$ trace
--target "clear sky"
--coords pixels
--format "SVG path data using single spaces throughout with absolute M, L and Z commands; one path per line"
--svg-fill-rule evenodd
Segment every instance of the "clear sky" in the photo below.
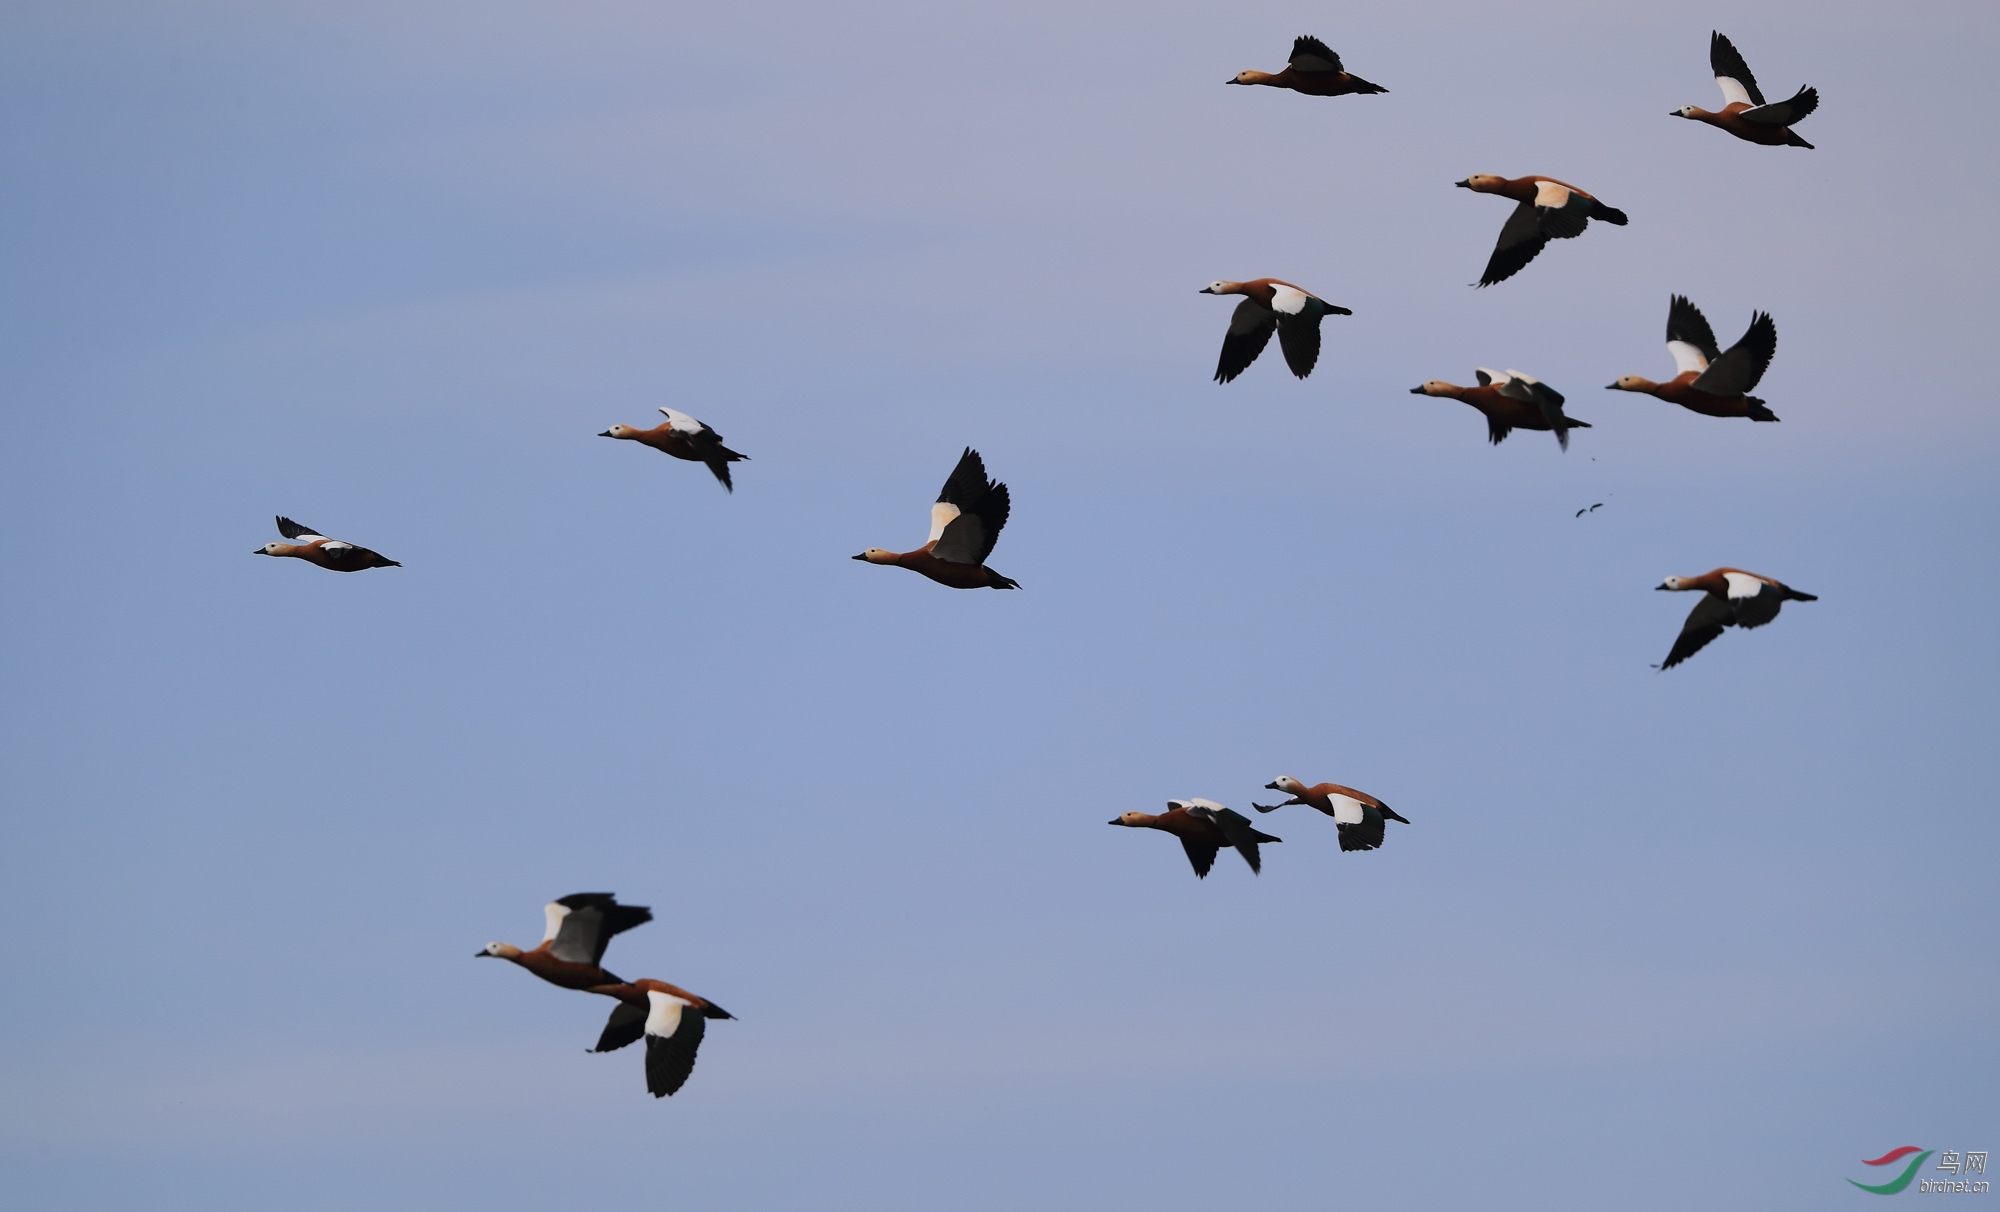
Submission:
M 1816 1209 L 1873 1206 L 1845 1181 L 1892 1147 L 2000 1148 L 1994 468 L 2000 10 L 1989 4 L 1002 4 L 22 3 L 0 8 L 0 534 L 5 560 L 0 898 L 12 935 L 0 999 L 0 1181 L 33 1209 L 535 1209 L 645 1200 L 715 1209 Z M 545 900 L 600 889 L 655 910 L 606 960 L 726 1005 L 682 1094 L 647 1097 L 637 1051 L 587 1056 L 609 1004 L 472 955 L 487 940 L 536 941 Z M 1377 853 L 1344 854 L 1317 813 L 1275 813 L 1261 879 L 1228 854 L 1198 882 L 1170 838 L 1104 823 L 1188 795 L 1245 808 L 1280 773 L 1367 788 L 1410 817 Z M 1670 293 L 1692 295 L 1726 344 L 1768 309 L 1781 341 L 1760 391 L 1782 424 L 1707 419 L 1603 384 L 1671 373 L 1662 325 Z M 991 560 L 1022 592 L 955 592 L 848 556 L 921 542 L 930 501 L 965 444 L 1013 487 L 1014 515 Z M 1208 381 L 1230 307 L 1202 284 L 1282 276 L 1344 306 L 1306 383 L 1266 358 L 1227 388 Z M 1471 172 L 1561 176 L 1630 214 L 1473 291 L 1508 204 L 1450 187 Z M 1810 151 L 1754 147 L 1668 113 L 1720 99 L 1706 62 L 1710 28 L 1729 33 L 1773 96 L 1817 84 Z M 1729 563 L 1822 596 L 1656 674 L 1691 602 L 1651 587 Z M 1476 412 L 1409 387 L 1514 366 L 1557 386 L 1591 430 L 1489 444 Z M 1222 84 L 1242 68 L 1276 69 L 1296 34 L 1319 34 L 1388 95 L 1326 100 Z M 594 435 L 689 410 L 749 455 L 729 497 L 700 468 Z M 406 565 L 349 576 L 252 556 L 281 512 Z

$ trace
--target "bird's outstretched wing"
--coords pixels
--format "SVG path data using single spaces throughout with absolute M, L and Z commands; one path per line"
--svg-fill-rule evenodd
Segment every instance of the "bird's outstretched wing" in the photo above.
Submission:
M 1379 849 L 1385 839 L 1386 825 L 1382 813 L 1370 805 L 1360 804 L 1361 819 L 1353 822 L 1345 822 L 1336 817 L 1336 825 L 1340 847 L 1344 851 Z
M 1675 359 L 1677 373 L 1706 370 L 1721 355 L 1711 328 L 1700 310 L 1685 296 L 1672 295 L 1666 334 L 1669 352 Z
M 1182 837 L 1181 844 L 1198 878 L 1205 878 L 1210 871 L 1219 850 L 1219 845 Z
M 1310 36 L 1296 37 L 1288 62 L 1295 71 L 1305 73 L 1316 73 L 1323 72 L 1338 73 L 1344 70 L 1339 56 L 1318 38 Z
M 1773 126 L 1789 126 L 1811 114 L 1817 107 L 1819 100 L 1816 88 L 1808 86 L 1802 88 L 1792 97 L 1784 101 L 1759 105 L 1739 113 L 1738 117 L 1743 121 Z
M 1727 600 L 1716 595 L 1704 593 L 1687 618 L 1683 627 L 1661 669 L 1671 668 L 1686 660 L 1722 634 L 1725 627 L 1735 622 L 1735 609 Z
M 1745 61 L 1727 37 L 1712 30 L 1710 56 L 1712 70 L 1722 91 L 1726 104 L 1742 103 L 1757 106 L 1765 105 L 1765 99 Z
M 1727 598 L 1734 611 L 1734 624 L 1747 630 L 1763 626 L 1777 617 L 1784 598 L 1783 590 L 1759 577 L 1739 572 L 1724 573 L 1725 581 L 1728 587 Z
M 1216 383 L 1228 383 L 1237 377 L 1253 363 L 1265 348 L 1277 327 L 1277 314 L 1254 299 L 1246 297 L 1235 308 L 1223 343 L 1214 378 Z
M 651 1010 L 645 1024 L 646 1056 L 645 1065 L 648 1091 L 658 1098 L 676 1093 L 685 1083 L 695 1064 L 697 1051 L 705 1031 L 705 1018 L 699 1014 L 685 1014 L 681 1012 L 690 1003 L 655 991 L 648 994 Z
M 614 1007 L 607 1023 L 593 1051 L 598 1052 L 614 1051 L 638 1041 L 643 1034 L 648 1013 L 646 1008 L 619 1001 Z
M 286 517 L 279 516 L 275 518 L 278 531 L 287 539 L 310 542 L 324 540 L 325 536 Z
M 1508 279 L 1533 260 L 1546 245 L 1549 237 L 1541 231 L 1538 209 L 1533 202 L 1519 203 L 1506 222 L 1478 286 L 1485 287 Z
M 980 454 L 968 447 L 933 508 L 935 546 L 931 552 L 937 559 L 980 566 L 990 554 L 1010 514 L 1011 500 L 1006 484 L 988 480 Z M 953 512 L 940 518 L 948 508 Z
M 573 963 L 598 965 L 613 936 L 653 919 L 649 907 L 618 904 L 612 894 L 584 893 L 562 897 L 545 908 L 552 931 L 548 936 L 549 952 L 554 958 Z
M 1756 387 L 1774 356 L 1777 339 L 1774 321 L 1768 313 L 1757 312 L 1742 338 L 1726 352 L 1714 360 L 1692 384 L 1695 389 L 1726 397 L 1741 395 Z

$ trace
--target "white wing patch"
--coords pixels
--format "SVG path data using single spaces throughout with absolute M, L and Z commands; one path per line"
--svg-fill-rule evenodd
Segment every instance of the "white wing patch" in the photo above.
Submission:
M 355 545 L 343 541 L 331 540 L 322 540 L 321 549 L 325 551 L 333 551 L 352 550 Z
M 1759 577 L 1737 572 L 1728 572 L 1723 575 L 1728 587 L 1727 597 L 1733 600 L 1758 597 L 1764 587 L 1764 583 Z
M 1709 364 L 1705 355 L 1696 345 L 1682 341 L 1668 341 L 1667 347 L 1675 362 L 1677 372 L 1684 373 L 1691 371 L 1699 373 L 1706 370 Z
M 1740 103 L 1747 106 L 1755 104 L 1744 85 L 1732 77 L 1717 76 L 1716 80 L 1723 94 L 1725 106 Z
M 1568 188 L 1556 182 L 1545 180 L 1538 183 L 1537 191 L 1534 203 L 1538 208 L 1561 209 L 1568 205 L 1572 195 Z
M 1312 297 L 1302 290 L 1280 283 L 1273 283 L 1273 293 L 1272 309 L 1288 315 L 1297 315 L 1302 312 L 1308 300 Z
M 933 543 L 940 539 L 946 527 L 961 514 L 959 507 L 948 502 L 938 502 L 933 504 L 931 512 L 932 523 L 927 542 Z
M 1334 820 L 1340 824 L 1359 824 L 1365 820 L 1365 812 L 1363 804 L 1354 798 L 1343 795 L 1329 793 L 1328 798 L 1334 810 Z
M 545 904 L 545 933 L 542 941 L 546 943 L 551 942 L 556 938 L 563 920 L 571 912 L 570 908 L 555 902 Z
M 662 407 L 658 410 L 668 419 L 671 429 L 677 432 L 697 434 L 707 427 L 703 423 L 689 415 L 667 407 Z
M 645 1034 L 661 1038 L 671 1038 L 679 1028 L 682 1008 L 692 1006 L 691 1002 L 662 992 L 649 990 L 647 994 L 650 1007 L 650 1012 L 644 1027 Z
M 1534 403 L 1538 400 L 1531 387 L 1536 381 L 1530 377 L 1510 369 L 1501 376 L 1497 386 L 1499 393 L 1508 398 L 1524 402 Z
M 1505 388 L 1510 375 L 1506 372 L 1484 367 L 1475 369 L 1475 373 L 1482 386 L 1497 386 L 1505 395 Z

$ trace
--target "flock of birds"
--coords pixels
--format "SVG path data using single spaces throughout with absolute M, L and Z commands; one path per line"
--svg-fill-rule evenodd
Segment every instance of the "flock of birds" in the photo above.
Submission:
M 734 1017 L 696 994 L 656 979 L 622 980 L 601 966 L 612 937 L 653 919 L 649 908 L 619 904 L 612 893 L 578 893 L 545 905 L 545 937 L 532 950 L 494 941 L 476 954 L 508 960 L 559 987 L 607 996 L 616 1003 L 593 1051 L 610 1052 L 645 1038 L 647 1090 L 658 1098 L 677 1092 L 690 1076 L 707 1020 Z M 1770 315 L 1757 311 L 1743 337 L 1723 352 L 1699 309 L 1677 294 L 1668 308 L 1667 343 L 1678 373 L 1664 383 L 1626 374 L 1607 389 L 1646 393 L 1706 416 L 1778 421 L 1763 401 L 1751 395 L 1776 353 L 1776 327 Z M 927 542 L 905 553 L 869 547 L 852 559 L 902 567 L 953 589 L 1016 589 L 1018 583 L 985 565 L 1011 512 L 1008 486 L 989 477 L 979 452 L 967 447 L 932 505 Z M 1309 376 L 1319 357 L 1323 318 L 1353 313 L 1280 278 L 1212 282 L 1201 293 L 1238 296 L 1213 378 L 1227 384 L 1253 364 L 1276 334 L 1285 363 L 1300 380 Z M 1534 260 L 1551 239 L 1575 239 L 1593 220 L 1624 227 L 1628 217 L 1584 190 L 1549 177 L 1474 175 L 1455 184 L 1515 202 L 1477 287 L 1506 282 Z M 1701 593 L 1660 669 L 1677 666 L 1732 626 L 1750 629 L 1772 621 L 1785 601 L 1817 600 L 1768 576 L 1720 567 L 1699 576 L 1666 578 L 1658 590 Z M 1736 48 L 1718 31 L 1711 37 L 1710 62 L 1726 103 L 1719 112 L 1688 106 L 1671 112 L 1761 145 L 1811 147 L 1790 128 L 1817 107 L 1817 91 L 1807 86 L 1784 102 L 1768 103 Z M 1485 415 L 1493 445 L 1517 428 L 1552 432 L 1567 451 L 1570 430 L 1591 426 L 1564 413 L 1564 395 L 1522 371 L 1479 368 L 1476 387 L 1429 379 L 1411 393 L 1463 401 Z M 1163 831 L 1178 838 L 1197 877 L 1206 878 L 1222 848 L 1234 849 L 1259 874 L 1261 845 L 1280 841 L 1219 802 L 1194 798 L 1168 801 L 1166 813 L 1124 812 L 1110 825 Z M 1333 819 L 1342 851 L 1378 849 L 1384 842 L 1387 821 L 1410 822 L 1370 793 L 1327 781 L 1312 786 L 1283 775 L 1265 786 L 1290 796 L 1276 805 L 1251 804 L 1259 814 L 1303 804 Z M 615 424 L 598 436 L 639 443 L 706 468 L 732 493 L 731 464 L 747 460 L 706 423 L 673 408 L 660 408 L 666 420 L 650 430 Z M 1228 83 L 1283 88 L 1319 98 L 1388 91 L 1344 70 L 1340 57 L 1316 37 L 1300 37 L 1281 72 L 1243 71 Z M 339 573 L 402 565 L 370 549 L 333 539 L 280 515 L 275 521 L 284 540 L 258 548 L 257 555 L 296 558 Z

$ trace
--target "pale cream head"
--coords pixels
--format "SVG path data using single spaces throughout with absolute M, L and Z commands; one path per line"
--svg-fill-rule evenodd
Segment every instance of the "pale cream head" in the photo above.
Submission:
M 520 948 L 508 943 L 495 941 L 486 945 L 481 954 L 486 956 L 513 959 L 523 954 Z

